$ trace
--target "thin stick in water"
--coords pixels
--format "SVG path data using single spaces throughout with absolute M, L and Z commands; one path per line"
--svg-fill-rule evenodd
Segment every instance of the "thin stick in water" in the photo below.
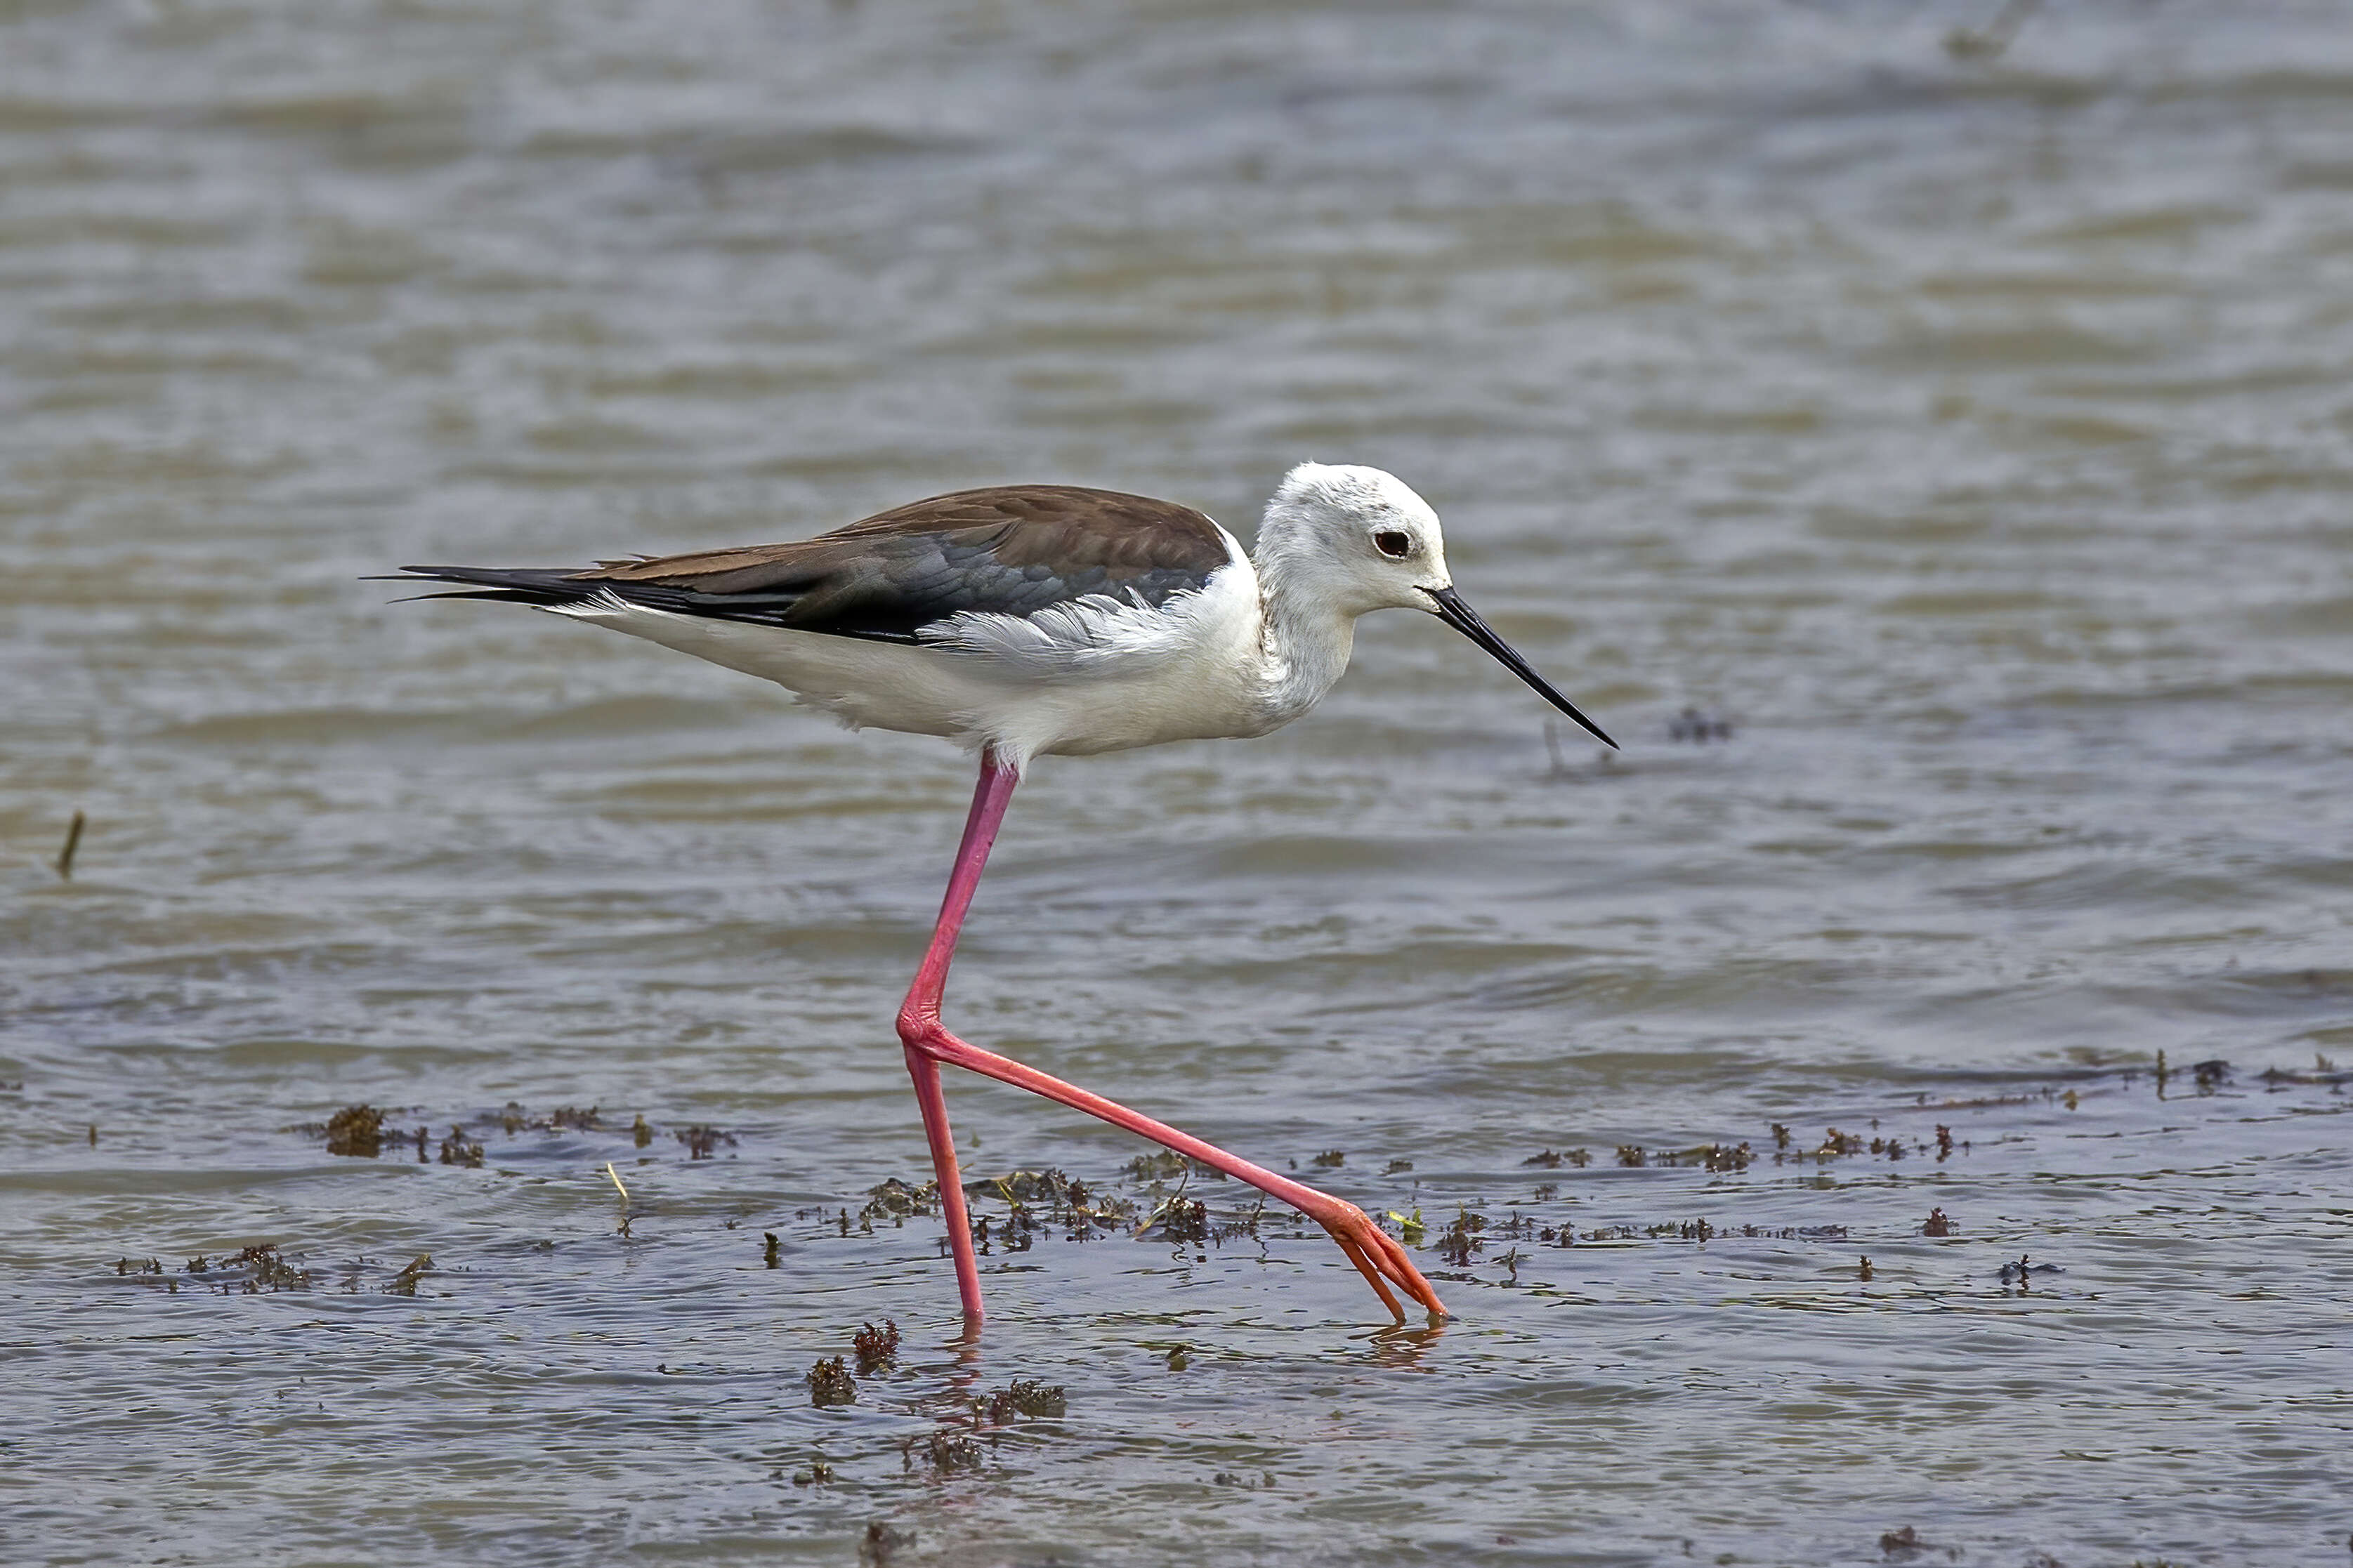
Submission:
M 608 1161 L 605 1168 L 607 1175 L 620 1195 L 622 1205 L 622 1214 L 617 1226 L 619 1234 L 628 1236 L 630 1218 L 631 1196 L 612 1163 Z
M 61 880 L 70 882 L 73 864 L 87 820 L 84 812 L 77 808 L 73 815 L 62 849 L 54 864 Z

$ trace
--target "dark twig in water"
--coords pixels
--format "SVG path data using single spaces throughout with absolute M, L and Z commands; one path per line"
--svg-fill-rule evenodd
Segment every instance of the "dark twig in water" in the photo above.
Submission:
M 86 826 L 85 814 L 78 808 L 73 814 L 62 848 L 54 864 L 61 880 L 70 882 L 74 860 Z
M 621 1209 L 616 1231 L 626 1238 L 629 1234 L 632 1203 L 631 1196 L 613 1163 L 608 1161 L 605 1167 L 605 1173 L 615 1187 L 620 1198 Z

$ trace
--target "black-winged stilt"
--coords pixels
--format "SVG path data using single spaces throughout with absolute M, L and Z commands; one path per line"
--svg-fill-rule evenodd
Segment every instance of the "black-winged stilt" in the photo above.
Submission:
M 896 1021 L 933 1154 L 965 1314 L 983 1316 L 978 1272 L 938 1069 L 944 1062 L 995 1078 L 1124 1127 L 1265 1191 L 1323 1225 L 1394 1315 L 1403 1317 L 1391 1281 L 1434 1314 L 1445 1310 L 1404 1248 L 1356 1205 L 1256 1165 L 1172 1127 L 955 1037 L 941 1023 L 941 1001 L 958 934 L 1015 785 L 1035 756 L 1097 753 L 1176 740 L 1262 736 L 1305 713 L 1345 670 L 1357 616 L 1380 608 L 1421 609 L 1463 633 L 1599 740 L 1616 744 L 1535 672 L 1455 594 L 1435 511 L 1405 483 L 1379 468 L 1307 463 L 1292 469 L 1265 510 L 1254 557 L 1205 514 L 1164 500 L 1067 486 L 1018 486 L 971 490 L 915 501 L 807 541 L 604 563 L 588 571 L 409 566 L 404 572 L 468 586 L 452 595 L 517 602 L 623 631 L 780 684 L 847 722 L 947 737 L 978 754 L 979 780 L 934 933 Z

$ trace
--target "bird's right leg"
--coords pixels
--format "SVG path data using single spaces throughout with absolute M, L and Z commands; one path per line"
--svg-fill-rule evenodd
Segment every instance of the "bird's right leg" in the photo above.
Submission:
M 900 1013 L 898 1028 L 924 1117 L 966 1317 L 976 1322 L 982 1316 L 976 1264 L 937 1070 L 943 1061 L 1007 1082 L 1134 1131 L 1252 1185 L 1301 1211 L 1326 1229 L 1395 1316 L 1404 1315 L 1388 1286 L 1391 1280 L 1431 1313 L 1445 1315 L 1444 1306 L 1403 1248 L 1353 1204 L 1266 1170 L 1198 1138 L 1014 1060 L 970 1045 L 945 1030 L 939 1012 L 958 933 L 1019 774 L 1017 770 L 985 752 L 970 815 L 930 949 Z

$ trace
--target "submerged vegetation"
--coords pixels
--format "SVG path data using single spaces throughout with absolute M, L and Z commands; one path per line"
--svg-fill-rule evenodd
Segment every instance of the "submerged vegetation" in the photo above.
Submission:
M 416 1162 L 476 1169 L 485 1166 L 492 1142 L 538 1134 L 537 1142 L 584 1136 L 643 1150 L 654 1143 L 656 1128 L 639 1112 L 628 1128 L 609 1125 L 598 1107 L 560 1106 L 540 1114 L 512 1100 L 495 1110 L 476 1111 L 447 1123 L 448 1131 L 437 1139 L 427 1121 L 403 1126 L 415 1110 L 358 1103 L 343 1106 L 324 1121 L 291 1123 L 280 1131 L 323 1141 L 328 1154 L 362 1160 L 402 1155 L 413 1150 Z M 712 1126 L 696 1124 L 671 1130 L 673 1141 L 684 1147 L 689 1160 L 712 1159 L 720 1149 L 738 1146 L 737 1133 Z
M 431 1256 L 420 1253 L 406 1266 L 385 1274 L 385 1266 L 373 1258 L 356 1258 L 329 1270 L 287 1256 L 276 1243 L 257 1243 L 229 1254 L 189 1256 L 178 1269 L 168 1268 L 159 1257 L 117 1258 L 111 1267 L 115 1277 L 173 1295 L 186 1293 L 244 1296 L 329 1290 L 343 1294 L 385 1294 L 414 1297 L 422 1278 L 435 1269 Z

